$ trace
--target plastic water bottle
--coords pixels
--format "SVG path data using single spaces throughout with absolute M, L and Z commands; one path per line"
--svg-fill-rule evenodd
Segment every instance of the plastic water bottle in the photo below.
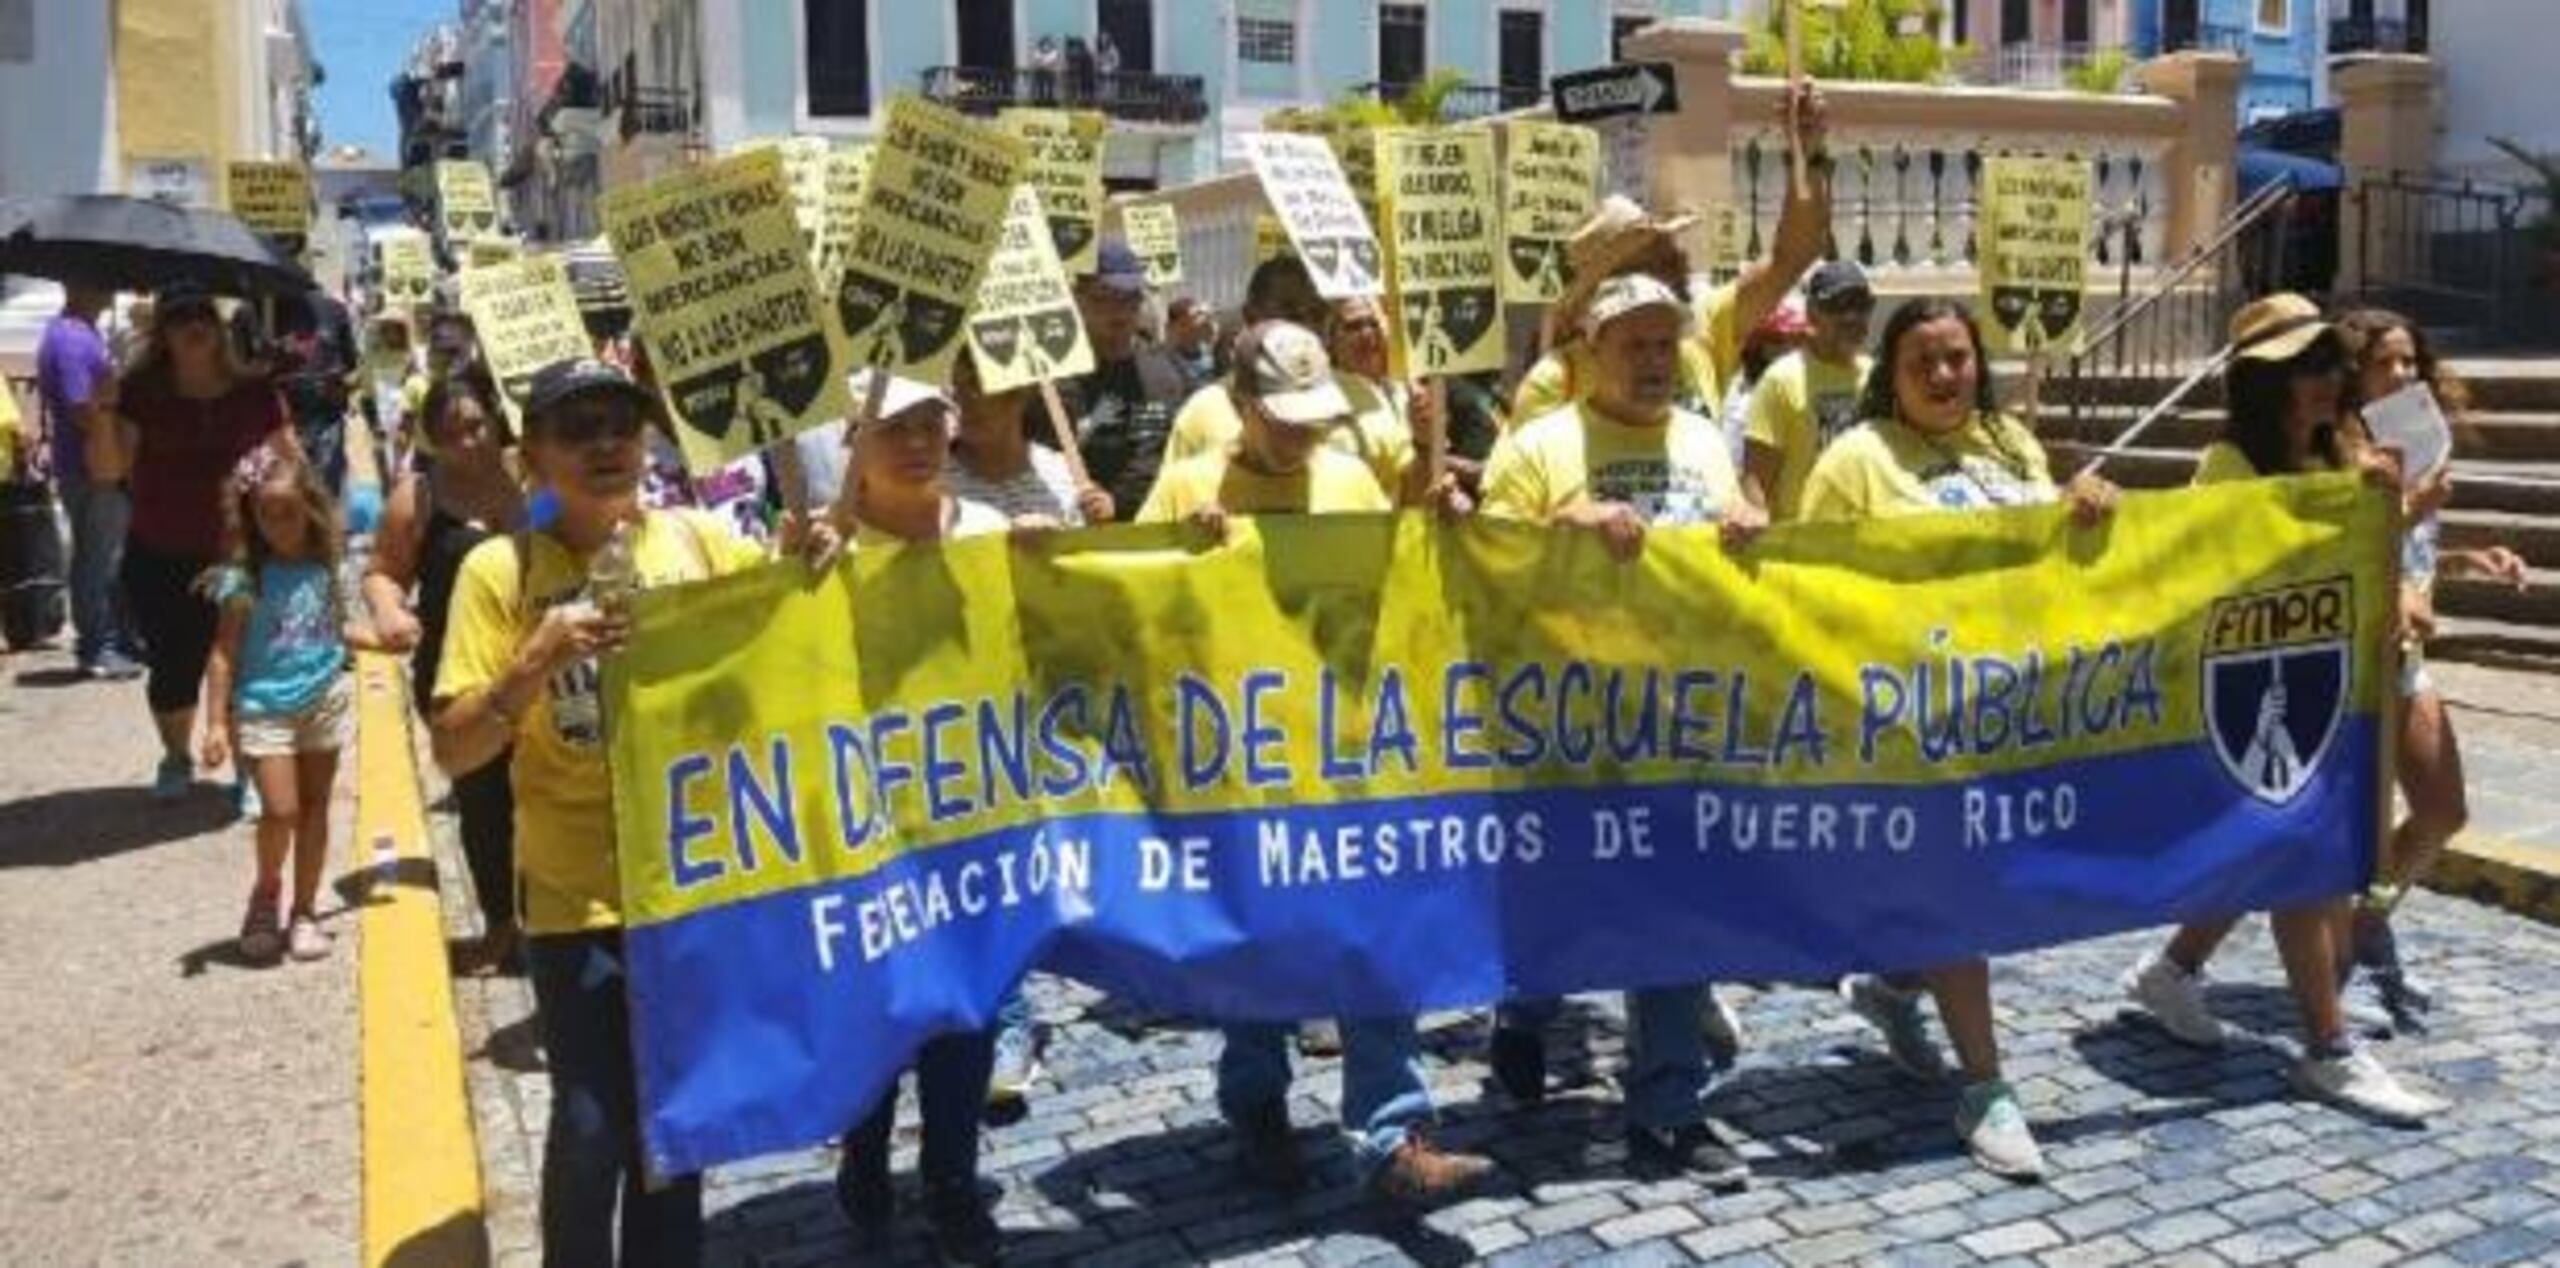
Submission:
M 608 539 L 592 559 L 588 572 L 587 597 L 601 612 L 616 616 L 627 616 L 633 599 L 639 588 L 634 527 L 628 521 L 616 525 Z

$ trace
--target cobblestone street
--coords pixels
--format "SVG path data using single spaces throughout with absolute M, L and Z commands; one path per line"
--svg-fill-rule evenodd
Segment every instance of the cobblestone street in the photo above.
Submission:
M 1492 1153 L 1503 1167 L 1484 1195 L 1417 1217 L 1375 1207 L 1351 1184 L 1349 1158 L 1334 1134 L 1335 1062 L 1303 1062 L 1292 1112 L 1320 1182 L 1292 1203 L 1273 1200 L 1239 1181 L 1212 1096 L 1213 1031 L 1139 1024 L 1081 985 L 1039 978 L 1033 996 L 1056 1034 L 1028 1119 L 987 1132 L 987 1175 L 1002 1186 L 1009 1262 L 1547 1263 L 2262 1263 L 2537 1263 L 2560 1253 L 2560 931 L 2452 896 L 2418 894 L 2403 912 L 2404 953 L 2442 996 L 2433 1032 L 2377 1045 L 2385 1064 L 2457 1106 L 2425 1131 L 2391 1130 L 2290 1096 L 2285 1075 L 2299 1033 L 2263 921 L 2249 922 L 2218 961 L 2213 1006 L 2240 1034 L 2221 1054 L 2196 1053 L 2124 1013 L 2116 978 L 2159 934 L 2133 934 L 2011 958 L 1995 966 L 2006 1059 L 2052 1165 L 2049 1184 L 2022 1188 L 1977 1172 L 1952 1137 L 1953 1089 L 1918 1086 L 1894 1072 L 1867 1029 L 1825 991 L 1724 988 L 1745 1023 L 1745 1053 L 1711 1100 L 1758 1173 L 1747 1192 L 1716 1195 L 1688 1182 L 1644 1182 L 1627 1176 L 1613 1087 L 1623 1036 L 1615 998 L 1587 1000 L 1550 1039 L 1558 1073 L 1575 1086 L 1538 1108 L 1515 1108 L 1485 1085 L 1485 1021 L 1458 1013 L 1429 1019 L 1425 1036 L 1445 1144 Z M 500 1262 L 532 1263 L 531 1212 L 545 1098 L 527 988 L 503 979 L 465 984 L 463 1010 Z M 818 1150 L 760 1160 L 713 1174 L 713 1263 L 779 1265 L 857 1262 L 858 1250 L 832 1196 L 833 1153 Z M 2513 725 L 2467 731 L 2483 783 L 2544 790 L 2553 770 L 2546 729 Z M 900 1186 L 912 1200 L 913 1113 L 902 1110 Z M 908 1221 L 896 1246 L 900 1262 L 924 1262 L 920 1224 Z

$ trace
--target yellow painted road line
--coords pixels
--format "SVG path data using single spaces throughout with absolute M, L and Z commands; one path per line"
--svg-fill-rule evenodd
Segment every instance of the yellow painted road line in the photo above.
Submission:
M 2560 867 L 2555 867 L 2555 851 L 2522 846 L 2483 832 L 2465 832 L 2450 844 L 2424 883 L 2436 890 L 2468 897 L 2545 923 L 2560 924 Z
M 477 1265 L 488 1261 L 484 1202 L 442 921 L 408 720 L 406 685 L 395 659 L 367 652 L 359 657 L 358 799 L 353 860 L 362 869 L 392 858 L 396 882 L 375 885 L 362 909 L 361 941 L 363 1254 L 366 1265 Z

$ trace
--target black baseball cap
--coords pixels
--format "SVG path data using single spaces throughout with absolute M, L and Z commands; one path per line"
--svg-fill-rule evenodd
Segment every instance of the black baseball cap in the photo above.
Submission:
M 1144 266 L 1135 252 L 1124 240 L 1117 238 L 1103 238 L 1098 247 L 1093 281 L 1105 289 L 1127 296 L 1143 296 L 1147 288 Z
M 1868 277 L 1856 262 L 1845 260 L 1831 260 L 1819 265 L 1808 278 L 1805 288 L 1807 304 L 1817 308 L 1840 308 L 1871 304 L 1874 298 Z
M 525 405 L 529 428 L 538 424 L 553 410 L 575 397 L 592 393 L 607 393 L 629 401 L 646 418 L 655 418 L 659 408 L 656 396 L 617 368 L 592 357 L 558 361 L 537 370 L 528 384 Z

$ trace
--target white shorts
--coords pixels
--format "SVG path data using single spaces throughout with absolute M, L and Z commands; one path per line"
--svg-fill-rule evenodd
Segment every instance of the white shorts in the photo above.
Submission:
M 349 675 L 338 674 L 320 699 L 299 712 L 285 715 L 241 716 L 236 719 L 236 748 L 241 756 L 252 758 L 291 756 L 304 753 L 334 752 L 344 748 L 349 739 L 352 710 L 352 692 Z

